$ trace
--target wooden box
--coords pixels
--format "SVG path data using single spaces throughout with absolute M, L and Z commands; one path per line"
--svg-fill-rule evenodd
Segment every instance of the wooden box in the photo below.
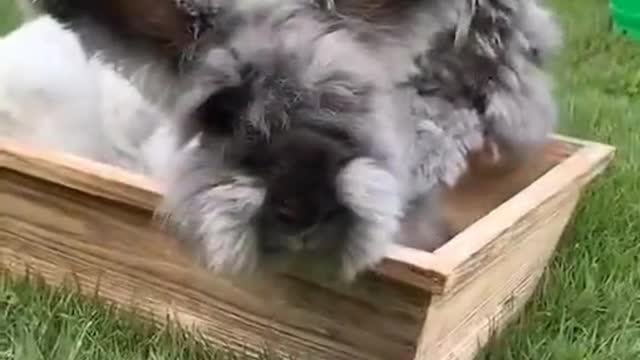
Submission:
M 265 349 L 310 359 L 345 360 L 410 360 L 471 359 L 494 332 L 504 327 L 530 297 L 553 252 L 585 186 L 608 165 L 615 152 L 611 146 L 556 136 L 537 163 L 493 181 L 481 193 L 487 197 L 462 190 L 452 196 L 453 202 L 464 205 L 454 209 L 464 219 L 459 225 L 464 230 L 433 253 L 398 246 L 381 265 L 351 288 L 331 288 L 292 276 L 283 276 L 278 286 L 239 283 L 216 277 L 193 266 L 171 240 L 161 235 L 152 224 L 153 209 L 159 197 L 154 185 L 144 178 L 116 169 L 66 155 L 38 151 L 8 142 L 0 144 L 0 265 L 16 274 L 37 273 L 54 286 L 71 276 L 84 294 L 96 294 L 111 302 L 135 309 L 159 321 L 173 319 L 204 334 L 213 345 L 257 353 Z

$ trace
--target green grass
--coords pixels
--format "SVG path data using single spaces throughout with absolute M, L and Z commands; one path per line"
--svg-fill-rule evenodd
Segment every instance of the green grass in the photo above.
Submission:
M 557 91 L 563 114 L 561 132 L 571 135 L 613 144 L 619 149 L 613 167 L 584 200 L 578 214 L 565 236 L 564 242 L 534 300 L 519 320 L 487 354 L 485 359 L 534 360 L 557 359 L 565 360 L 580 359 L 640 359 L 640 81 L 640 45 L 608 33 L 607 0 L 551 0 L 561 18 L 566 32 L 565 52 L 556 66 Z
M 171 360 L 231 360 L 232 358 L 203 346 L 203 342 L 188 336 L 185 332 L 170 326 L 159 329 L 135 320 L 133 314 L 124 315 L 95 299 L 88 299 L 77 296 L 67 287 L 53 290 L 36 281 L 12 280 L 6 276 L 0 279 L 0 360 Z
M 9 30 L 15 27 L 21 20 L 18 10 L 14 4 L 13 0 L 0 0 L 0 34 L 4 33 Z
M 534 299 L 516 323 L 483 355 L 483 359 L 527 360 L 640 359 L 640 180 L 640 45 L 609 34 L 606 0 L 551 0 L 565 27 L 565 51 L 556 64 L 557 93 L 563 116 L 561 133 L 613 144 L 619 148 L 615 164 L 586 197 Z M 96 301 L 82 300 L 69 292 L 51 289 L 5 278 L 0 281 L 0 359 L 33 360 L 82 359 L 210 359 L 215 354 L 199 342 L 172 328 L 153 329 L 136 321 L 130 316 L 119 314 Z M 0 20 L 0 29 L 6 29 L 16 23 L 12 14 Z M 0 16 L 13 13 L 7 0 L 0 0 Z

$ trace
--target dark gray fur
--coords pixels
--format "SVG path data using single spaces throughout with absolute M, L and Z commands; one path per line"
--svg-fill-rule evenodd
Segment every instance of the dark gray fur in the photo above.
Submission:
M 475 5 L 462 12 L 463 18 L 458 24 L 468 24 L 465 30 L 458 26 L 443 29 L 433 34 L 431 47 L 417 57 L 415 63 L 419 72 L 411 77 L 410 82 L 418 91 L 422 102 L 417 101 L 416 111 L 427 116 L 435 112 L 438 123 L 460 123 L 464 121 L 477 126 L 470 116 L 476 116 L 481 124 L 479 128 L 486 140 L 496 142 L 505 152 L 526 154 L 543 143 L 555 125 L 556 115 L 550 87 L 542 68 L 547 62 L 558 42 L 557 33 L 543 37 L 532 28 L 537 27 L 548 33 L 557 28 L 550 17 L 534 1 L 494 0 L 490 1 L 474 1 Z M 458 117 L 456 111 L 438 109 L 449 104 L 457 110 L 468 109 L 473 113 L 461 120 L 439 115 L 444 113 Z M 461 130 L 450 125 L 442 125 L 452 129 L 457 136 Z M 460 140 L 469 141 L 465 133 Z

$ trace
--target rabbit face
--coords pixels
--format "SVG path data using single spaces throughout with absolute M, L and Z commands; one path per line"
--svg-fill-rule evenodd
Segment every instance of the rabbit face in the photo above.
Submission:
M 379 139 L 391 136 L 381 125 L 389 126 L 389 121 L 379 121 L 389 100 L 380 72 L 370 71 L 374 64 L 347 34 L 309 16 L 281 17 L 276 13 L 273 17 L 259 16 L 245 21 L 241 29 L 222 45 L 211 46 L 195 59 L 195 65 L 179 102 L 183 116 L 176 129 L 181 147 L 171 166 L 163 210 L 167 218 L 167 228 L 192 249 L 207 268 L 223 273 L 244 273 L 291 266 L 329 273 L 348 280 L 382 259 L 389 244 L 394 241 L 402 208 L 401 186 L 388 163 L 394 155 L 393 146 L 381 147 Z

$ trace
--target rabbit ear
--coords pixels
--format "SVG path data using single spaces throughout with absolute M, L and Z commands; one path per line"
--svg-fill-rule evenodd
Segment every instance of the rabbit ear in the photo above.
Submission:
M 99 25 L 112 35 L 127 41 L 139 40 L 170 56 L 177 56 L 194 41 L 193 27 L 196 19 L 191 13 L 176 0 L 95 0 L 91 1 L 81 0 L 36 0 L 34 5 L 40 10 L 48 13 L 62 22 L 69 23 L 73 28 L 74 24 L 88 22 Z

